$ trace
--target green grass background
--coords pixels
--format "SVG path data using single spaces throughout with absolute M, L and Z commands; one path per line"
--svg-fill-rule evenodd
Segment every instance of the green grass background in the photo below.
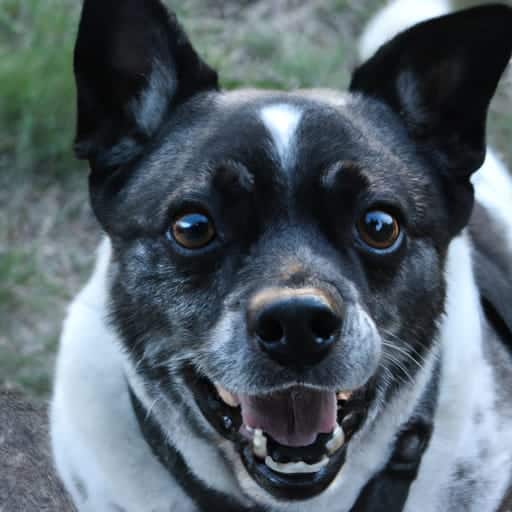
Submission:
M 75 103 L 72 70 L 72 52 L 79 16 L 79 2 L 75 0 L 0 0 L 0 385 L 22 388 L 33 396 L 47 397 L 51 389 L 51 377 L 60 328 L 66 304 L 83 283 L 90 271 L 100 231 L 89 210 L 87 199 L 87 169 L 74 159 L 71 150 L 74 128 Z M 382 0 L 321 0 L 313 2 L 304 0 L 189 0 L 172 3 L 196 45 L 209 63 L 219 69 L 225 88 L 246 86 L 284 89 L 315 86 L 342 88 L 347 85 L 351 69 L 356 65 L 355 40 L 366 20 L 382 4 Z M 491 138 L 510 161 L 512 124 L 510 88 L 503 85 L 493 106 Z

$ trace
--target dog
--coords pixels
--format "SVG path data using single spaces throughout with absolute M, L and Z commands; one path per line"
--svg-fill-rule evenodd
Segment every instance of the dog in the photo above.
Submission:
M 488 106 L 512 53 L 512 8 L 502 5 L 482 6 L 420 22 L 379 45 L 355 71 L 348 91 L 312 90 L 285 92 L 254 90 L 220 91 L 217 74 L 197 53 L 173 14 L 158 0 L 85 0 L 75 50 L 78 117 L 75 151 L 79 158 L 88 160 L 91 205 L 105 233 L 91 279 L 71 305 L 61 339 L 51 413 L 53 453 L 59 473 L 80 511 L 125 511 L 418 512 L 506 510 L 512 483 L 512 180 L 497 156 L 486 149 L 485 130 Z

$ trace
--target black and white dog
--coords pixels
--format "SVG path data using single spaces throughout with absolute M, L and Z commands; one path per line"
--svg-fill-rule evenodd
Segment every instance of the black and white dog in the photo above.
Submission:
M 485 150 L 486 110 L 512 52 L 512 8 L 494 4 L 423 22 L 393 38 L 354 72 L 349 92 L 312 90 L 287 93 L 255 90 L 221 92 L 215 72 L 198 56 L 176 20 L 158 0 L 85 0 L 75 53 L 78 106 L 77 154 L 90 162 L 90 192 L 93 209 L 106 233 L 92 278 L 70 308 L 61 343 L 52 408 L 52 437 L 57 468 L 80 511 L 224 511 L 427 512 L 503 510 L 512 482 L 512 181 L 496 157 Z

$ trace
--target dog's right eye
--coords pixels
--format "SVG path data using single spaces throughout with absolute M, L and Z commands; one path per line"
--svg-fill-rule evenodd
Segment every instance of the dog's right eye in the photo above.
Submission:
M 216 230 L 210 218 L 204 214 L 200 213 L 188 213 L 177 217 L 172 224 L 170 233 L 177 244 L 184 248 L 191 250 L 195 250 L 200 249 L 208 245 L 216 237 Z

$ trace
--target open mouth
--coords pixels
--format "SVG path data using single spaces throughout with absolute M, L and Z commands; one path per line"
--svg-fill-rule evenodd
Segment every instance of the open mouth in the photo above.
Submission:
M 234 443 L 248 472 L 261 487 L 278 499 L 293 500 L 302 500 L 310 498 L 324 491 L 334 479 L 344 464 L 347 445 L 365 420 L 371 397 L 372 386 L 368 384 L 356 391 L 326 391 L 298 385 L 271 394 L 254 396 L 233 393 L 190 370 L 186 379 L 204 416 L 220 434 Z

